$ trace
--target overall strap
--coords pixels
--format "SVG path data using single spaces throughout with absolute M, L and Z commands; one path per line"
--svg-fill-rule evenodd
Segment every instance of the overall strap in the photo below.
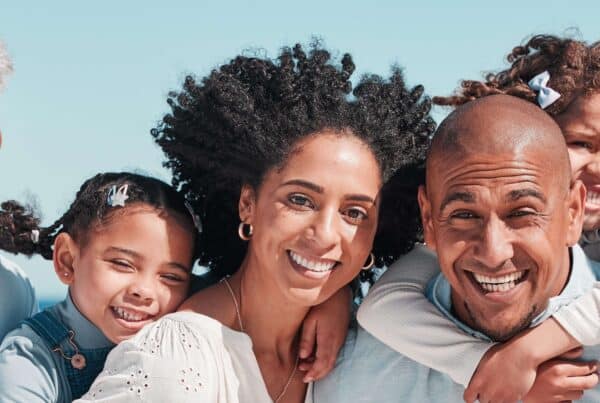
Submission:
M 68 338 L 69 334 L 69 330 L 51 313 L 47 309 L 33 316 L 22 321 L 34 330 L 41 338 L 45 340 L 52 350 L 53 348 L 59 347 L 62 341 Z

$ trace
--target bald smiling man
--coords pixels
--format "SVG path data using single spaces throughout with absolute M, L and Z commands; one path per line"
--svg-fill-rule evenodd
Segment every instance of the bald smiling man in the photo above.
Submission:
M 456 109 L 440 126 L 433 140 L 427 162 L 426 183 L 418 192 L 426 244 L 436 252 L 442 273 L 432 279 L 427 288 L 427 297 L 441 313 L 474 339 L 506 341 L 522 330 L 540 323 L 549 317 L 560 307 L 588 291 L 600 275 L 600 266 L 586 258 L 577 243 L 582 227 L 585 192 L 582 182 L 571 180 L 566 144 L 558 126 L 540 109 L 531 104 L 513 97 L 499 95 L 479 99 Z M 315 386 L 315 395 L 335 396 L 334 402 L 463 402 L 464 388 L 446 375 L 414 361 L 390 349 L 359 327 L 349 335 L 334 372 Z M 582 402 L 600 402 L 600 388 L 585 391 Z M 583 360 L 600 359 L 600 346 L 585 349 Z M 459 362 L 461 358 L 454 347 L 448 347 L 449 360 Z M 490 277 L 509 279 L 500 286 L 489 282 Z M 434 331 L 427 337 L 436 338 Z

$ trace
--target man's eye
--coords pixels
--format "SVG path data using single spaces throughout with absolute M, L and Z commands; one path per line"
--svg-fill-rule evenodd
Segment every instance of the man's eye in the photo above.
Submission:
M 534 212 L 536 211 L 528 210 L 516 210 L 510 213 L 510 217 L 514 218 L 518 218 L 528 216 L 537 214 Z
M 451 218 L 456 219 L 473 219 L 478 217 L 473 213 L 468 211 L 458 211 L 460 212 L 456 212 L 451 215 Z
M 310 199 L 303 195 L 297 194 L 293 194 L 288 197 L 289 202 L 294 205 L 304 207 L 310 208 L 314 208 L 314 205 Z

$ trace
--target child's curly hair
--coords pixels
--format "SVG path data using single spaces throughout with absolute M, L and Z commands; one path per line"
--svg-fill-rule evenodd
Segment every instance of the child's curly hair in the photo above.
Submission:
M 395 186 L 390 197 L 384 197 L 380 222 L 390 226 L 380 225 L 373 250 L 379 264 L 388 263 L 400 254 L 410 250 L 417 236 L 419 225 L 415 186 L 408 186 L 422 176 L 422 165 L 435 125 L 429 114 L 431 103 L 423 94 L 423 86 L 407 89 L 401 71 L 396 67 L 388 81 L 377 75 L 364 76 L 353 89 L 350 77 L 356 68 L 350 55 L 343 55 L 340 67 L 332 63 L 330 53 L 315 42 L 307 53 L 299 44 L 282 50 L 277 60 L 256 57 L 238 56 L 213 71 L 199 82 L 191 76 L 187 77 L 180 92 L 172 92 L 167 100 L 172 110 L 152 133 L 168 159 L 164 165 L 173 171 L 173 185 L 179 187 L 201 218 L 204 230 L 200 240 L 200 262 L 221 274 L 233 273 L 238 268 L 246 252 L 246 244 L 237 237 L 238 203 L 241 186 L 245 184 L 258 188 L 268 170 L 282 165 L 299 140 L 327 128 L 340 133 L 350 132 L 369 146 L 378 161 L 384 182 L 402 167 L 405 187 Z M 388 228 L 399 221 L 401 225 Z
M 440 105 L 447 105 L 456 106 L 481 97 L 496 94 L 505 94 L 515 96 L 537 104 L 537 93 L 528 86 L 529 79 L 547 70 L 551 76 L 548 86 L 558 92 L 561 96 L 557 101 L 544 110 L 551 115 L 556 115 L 566 110 L 573 100 L 581 95 L 587 95 L 600 91 L 600 41 L 589 45 L 586 42 L 549 35 L 535 35 L 523 45 L 515 47 L 507 57 L 508 62 L 512 64 L 508 69 L 495 73 L 491 73 L 486 76 L 485 81 L 465 80 L 461 82 L 461 87 L 457 94 L 447 97 L 434 97 L 433 102 Z

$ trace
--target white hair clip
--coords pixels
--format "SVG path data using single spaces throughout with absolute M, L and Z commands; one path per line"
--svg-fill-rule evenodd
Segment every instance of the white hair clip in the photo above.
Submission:
M 114 207 L 118 206 L 125 207 L 125 201 L 130 197 L 127 195 L 128 185 L 129 184 L 125 184 L 117 189 L 116 185 L 112 186 L 108 194 L 107 202 L 109 206 Z
M 550 75 L 548 71 L 545 71 L 535 76 L 528 82 L 528 86 L 533 90 L 537 92 L 537 101 L 540 107 L 544 109 L 553 104 L 557 100 L 562 96 L 556 91 L 549 87 L 547 85 L 550 79 Z
M 34 228 L 31 232 L 30 237 L 31 235 L 31 240 L 34 244 L 38 244 L 39 242 L 39 237 L 40 233 L 39 230 L 35 229 Z
M 202 233 L 203 230 L 202 225 L 200 218 L 194 211 L 191 205 L 186 200 L 185 205 L 185 206 L 192 217 L 193 223 L 198 232 L 198 233 Z

